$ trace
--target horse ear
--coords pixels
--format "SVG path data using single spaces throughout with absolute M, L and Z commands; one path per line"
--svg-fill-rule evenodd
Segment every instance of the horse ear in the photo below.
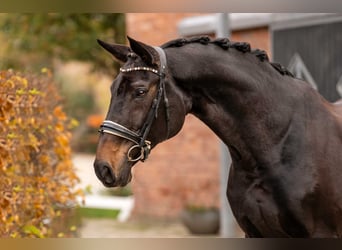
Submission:
M 150 66 L 154 66 L 157 65 L 159 56 L 158 57 L 158 52 L 152 47 L 141 42 L 135 40 L 128 36 L 127 37 L 129 41 L 130 45 L 130 46 L 133 51 L 134 52 L 141 57 L 141 58 L 146 64 Z
M 110 44 L 105 42 L 98 39 L 97 40 L 97 41 L 101 46 L 102 47 L 109 52 L 118 60 L 121 62 L 126 62 L 128 58 L 127 57 L 128 53 L 132 52 L 131 51 L 131 50 L 128 46 L 116 44 Z

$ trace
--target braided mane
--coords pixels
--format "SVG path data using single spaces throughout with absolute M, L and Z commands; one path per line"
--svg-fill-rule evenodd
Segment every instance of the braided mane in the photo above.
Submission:
M 228 49 L 233 48 L 243 53 L 250 53 L 254 55 L 261 61 L 265 61 L 270 63 L 279 73 L 283 75 L 287 75 L 293 77 L 292 73 L 280 64 L 278 63 L 270 62 L 267 53 L 263 50 L 257 49 L 251 50 L 250 44 L 246 42 L 232 42 L 227 38 L 220 38 L 212 40 L 207 36 L 200 36 L 202 37 L 182 38 L 172 40 L 166 43 L 161 46 L 163 48 L 177 47 L 181 47 L 187 44 L 194 43 L 199 43 L 205 45 L 214 44 L 220 47 L 225 50 L 230 50 Z

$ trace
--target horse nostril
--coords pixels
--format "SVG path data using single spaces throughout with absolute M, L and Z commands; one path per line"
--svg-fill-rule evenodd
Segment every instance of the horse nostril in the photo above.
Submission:
M 102 170 L 102 176 L 104 177 L 104 181 L 109 184 L 110 183 L 116 182 L 115 181 L 115 177 L 112 172 L 110 168 L 111 167 L 105 166 L 104 166 Z
M 108 163 L 102 162 L 95 162 L 94 164 L 95 172 L 96 176 L 102 181 L 104 185 L 109 186 L 114 186 L 115 181 L 116 179 L 111 167 L 110 166 Z

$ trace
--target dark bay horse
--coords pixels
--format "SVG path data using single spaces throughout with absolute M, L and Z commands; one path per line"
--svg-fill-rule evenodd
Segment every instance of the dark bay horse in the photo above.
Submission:
M 152 47 L 129 37 L 130 46 L 111 44 L 99 41 L 100 45 L 124 64 L 111 87 L 111 100 L 107 116 L 100 129 L 100 136 L 94 166 L 96 175 L 106 187 L 123 186 L 131 180 L 131 168 L 139 160 L 145 161 L 151 149 L 159 143 L 176 135 L 182 127 L 186 115 L 190 112 L 200 119 L 222 139 L 229 149 L 232 159 L 227 190 L 227 196 L 235 218 L 248 237 L 342 237 L 342 194 L 340 186 L 342 182 L 342 104 L 329 103 L 305 82 L 295 78 L 281 65 L 269 62 L 267 55 L 264 51 L 252 50 L 249 44 L 232 42 L 227 39 L 211 40 L 207 37 L 172 40 L 160 47 Z

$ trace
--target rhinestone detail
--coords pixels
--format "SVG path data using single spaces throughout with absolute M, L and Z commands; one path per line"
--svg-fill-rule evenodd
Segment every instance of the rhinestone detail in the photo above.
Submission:
M 158 75 L 159 75 L 159 71 L 155 69 L 148 67 L 132 67 L 128 68 L 120 68 L 120 72 L 127 73 L 125 72 L 140 71 L 149 71 Z

